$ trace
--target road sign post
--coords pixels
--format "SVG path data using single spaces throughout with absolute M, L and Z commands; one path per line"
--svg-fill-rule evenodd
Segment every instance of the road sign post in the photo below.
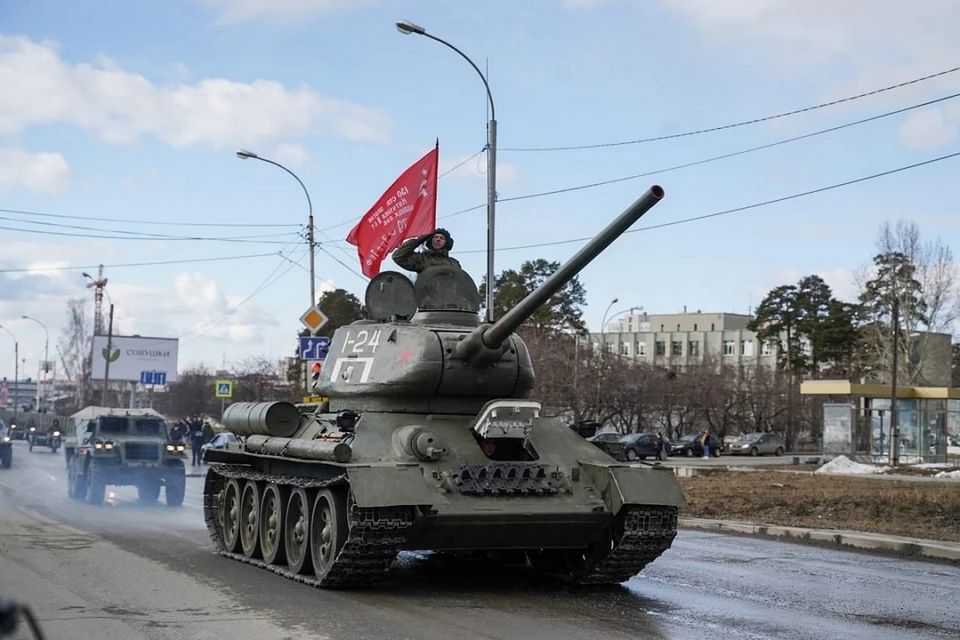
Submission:
M 305 312 L 300 318 L 301 323 L 314 335 L 325 325 L 326 325 L 329 320 L 317 305 L 314 305 Z
M 300 347 L 299 351 L 301 360 L 324 360 L 326 356 L 330 341 L 327 337 L 306 336 L 308 337 L 300 337 Z
M 215 397 L 220 398 L 221 400 L 221 408 L 220 421 L 222 424 L 225 407 L 225 400 L 228 398 L 232 398 L 233 382 L 229 380 L 215 380 Z

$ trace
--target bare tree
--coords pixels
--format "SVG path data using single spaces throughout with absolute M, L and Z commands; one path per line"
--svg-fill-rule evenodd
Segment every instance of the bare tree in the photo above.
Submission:
M 179 373 L 177 382 L 171 383 L 166 392 L 154 395 L 154 408 L 166 415 L 177 418 L 192 415 L 219 415 L 220 407 L 220 401 L 214 395 L 215 376 L 214 372 L 205 366 L 201 365 L 197 367 Z
M 920 303 L 924 313 L 902 313 L 898 349 L 902 366 L 898 366 L 898 375 L 904 384 L 918 384 L 947 383 L 928 379 L 938 375 L 930 370 L 931 360 L 949 360 L 950 341 L 930 334 L 951 333 L 960 313 L 960 274 L 949 247 L 939 237 L 925 242 L 915 222 L 902 220 L 893 225 L 887 222 L 881 226 L 876 242 L 877 249 L 881 255 L 902 254 L 913 267 L 912 275 L 918 284 Z M 892 330 L 885 322 L 877 322 L 865 328 L 863 338 L 863 348 L 870 357 L 869 365 L 882 379 L 886 379 L 890 368 L 893 347 Z M 864 269 L 857 279 L 861 294 L 866 291 L 873 274 Z M 950 372 L 945 370 L 942 374 L 948 376 Z
M 90 359 L 92 347 L 92 324 L 87 314 L 87 301 L 82 298 L 71 298 L 67 304 L 67 322 L 58 341 L 58 346 L 63 366 L 70 381 L 76 385 L 77 392 L 73 406 L 68 409 L 76 409 L 86 405 L 91 397 L 90 379 L 91 363 Z

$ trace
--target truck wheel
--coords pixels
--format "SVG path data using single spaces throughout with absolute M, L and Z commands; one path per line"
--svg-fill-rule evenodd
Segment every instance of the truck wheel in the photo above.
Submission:
M 91 461 L 89 468 L 89 477 L 87 489 L 87 501 L 93 505 L 98 505 L 102 504 L 105 498 L 106 484 L 106 478 L 103 468 L 95 461 Z
M 178 507 L 183 504 L 185 492 L 185 475 L 181 474 L 168 476 L 166 479 L 165 496 L 166 504 L 171 507 Z

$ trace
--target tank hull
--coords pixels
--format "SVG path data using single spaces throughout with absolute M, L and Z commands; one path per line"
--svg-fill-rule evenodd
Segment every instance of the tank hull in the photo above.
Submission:
M 524 558 L 524 566 L 570 582 L 607 584 L 626 581 L 670 548 L 676 532 L 677 510 L 686 503 L 673 472 L 660 466 L 620 464 L 555 419 L 536 419 L 528 438 L 536 460 L 492 460 L 470 434 L 472 416 L 366 413 L 353 441 L 350 462 L 321 461 L 264 453 L 263 442 L 229 449 L 207 451 L 206 461 L 214 463 L 207 475 L 205 500 L 208 528 L 221 553 L 321 587 L 366 586 L 384 577 L 399 550 L 449 551 L 490 556 L 490 552 L 522 552 L 494 555 Z M 343 495 L 340 519 L 341 528 L 352 529 L 345 541 L 334 541 L 335 559 L 327 565 L 297 567 L 297 562 L 265 561 L 263 550 L 244 549 L 232 531 L 241 526 L 223 514 L 240 504 L 246 486 L 261 495 L 273 484 L 286 500 L 312 505 L 331 503 Z M 420 460 L 409 443 L 426 434 L 448 452 L 436 460 Z M 375 560 L 365 555 L 373 549 L 379 554 Z M 324 526 L 321 519 L 313 523 L 314 529 Z M 304 509 L 303 523 L 312 524 Z M 318 546 L 313 555 L 324 555 Z

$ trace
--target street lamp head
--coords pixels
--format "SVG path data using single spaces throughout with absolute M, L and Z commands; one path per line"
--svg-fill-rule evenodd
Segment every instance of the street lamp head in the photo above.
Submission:
M 82 276 L 92 280 L 93 278 L 88 273 L 84 272 L 82 272 Z
M 614 298 L 611 302 L 611 304 L 616 304 L 618 302 L 618 298 Z
M 405 20 L 400 20 L 395 23 L 396 27 L 401 33 L 409 35 L 410 34 L 416 34 L 423 35 L 427 33 L 424 28 L 409 21 Z
M 259 156 L 255 153 L 245 149 L 241 149 L 236 152 L 237 157 L 241 159 L 258 158 Z

